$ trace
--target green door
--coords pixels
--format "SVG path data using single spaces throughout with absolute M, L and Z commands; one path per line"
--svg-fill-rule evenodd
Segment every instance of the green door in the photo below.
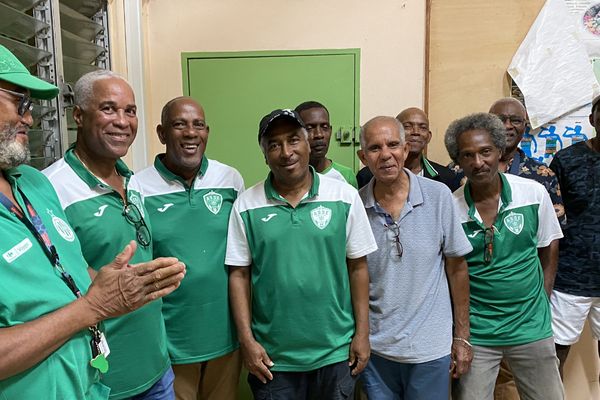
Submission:
M 279 51 L 220 53 L 182 53 L 184 93 L 194 98 L 203 105 L 210 128 L 207 156 L 235 167 L 243 176 L 247 188 L 265 178 L 268 170 L 257 141 L 258 125 L 261 118 L 275 108 L 293 108 L 303 101 L 314 100 L 321 102 L 329 109 L 333 131 L 328 157 L 355 170 L 359 166 L 354 152 L 358 141 L 359 90 L 359 49 L 339 50 Z

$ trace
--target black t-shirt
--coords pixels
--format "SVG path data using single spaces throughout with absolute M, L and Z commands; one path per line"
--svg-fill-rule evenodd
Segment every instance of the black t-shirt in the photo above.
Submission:
M 600 296 L 600 154 L 592 150 L 582 141 L 558 152 L 549 166 L 555 173 L 558 179 L 566 212 L 566 225 L 563 229 L 564 238 L 560 240 L 559 265 L 554 288 L 561 292 L 579 296 L 594 297 Z

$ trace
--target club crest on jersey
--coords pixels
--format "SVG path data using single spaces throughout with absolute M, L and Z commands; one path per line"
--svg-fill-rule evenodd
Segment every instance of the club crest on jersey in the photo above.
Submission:
M 523 214 L 511 212 L 504 218 L 504 224 L 514 235 L 519 235 L 523 229 L 524 225 L 524 218 Z
M 331 220 L 332 210 L 328 208 L 323 206 L 319 206 L 311 211 L 311 218 L 316 227 L 322 230 L 326 228 Z
M 204 202 L 208 210 L 214 214 L 218 214 L 221 208 L 223 201 L 222 195 L 213 191 L 210 191 L 203 196 Z
M 138 194 L 135 192 L 130 191 L 129 194 L 129 201 L 136 206 L 139 210 L 143 218 L 145 218 L 144 208 L 142 204 L 142 202 Z
M 69 225 L 65 221 L 58 217 L 53 214 L 53 211 L 48 209 L 47 212 L 51 216 L 53 225 L 56 230 L 60 235 L 64 239 L 69 242 L 73 242 L 75 238 L 75 234 Z

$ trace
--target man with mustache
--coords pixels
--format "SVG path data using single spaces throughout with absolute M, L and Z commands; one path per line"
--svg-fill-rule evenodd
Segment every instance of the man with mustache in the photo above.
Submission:
M 470 284 L 470 312 L 471 342 L 474 355 L 470 370 L 459 378 L 452 397 L 458 400 L 491 400 L 501 360 L 506 359 L 515 376 L 518 391 L 527 399 L 561 400 L 564 396 L 553 339 L 550 308 L 548 298 L 551 291 L 558 260 L 558 241 L 563 235 L 548 193 L 542 185 L 532 180 L 498 172 L 499 164 L 506 145 L 506 129 L 497 116 L 487 113 L 476 113 L 455 121 L 446 130 L 445 144 L 451 159 L 463 169 L 468 182 L 453 193 L 463 228 L 473 248 L 465 257 L 469 266 Z
M 432 134 L 429 128 L 429 121 L 426 114 L 420 109 L 415 107 L 404 109 L 395 117 L 402 124 L 406 134 L 406 141 L 409 145 L 410 149 L 405 163 L 405 167 L 418 176 L 423 176 L 445 184 L 452 192 L 460 186 L 460 182 L 453 171 L 442 165 L 429 160 L 423 153 L 431 139 Z M 374 174 L 366 166 L 357 173 L 358 188 L 361 188 L 370 182 Z
M 332 178 L 346 182 L 357 188 L 356 178 L 353 170 L 332 160 L 327 157 L 332 131 L 330 120 L 329 112 L 323 104 L 315 101 L 307 101 L 297 106 L 295 110 L 301 117 L 306 127 L 310 148 L 310 164 L 317 172 Z
M 58 88 L 33 76 L 6 48 L 0 45 L 0 238 L 0 381 L 0 397 L 9 400 L 65 399 L 108 399 L 110 388 L 100 383 L 100 375 L 115 367 L 110 352 L 113 338 L 100 322 L 132 311 L 175 290 L 185 273 L 185 267 L 173 257 L 135 265 L 128 265 L 136 250 L 136 242 L 124 242 L 118 251 L 109 252 L 107 266 L 101 268 L 91 282 L 79 240 L 69 223 L 53 188 L 44 175 L 26 164 L 29 159 L 28 132 L 32 124 L 32 98 L 52 99 L 59 93 Z M 124 247 L 123 251 L 113 260 L 113 256 Z
M 356 377 L 364 368 L 369 358 L 368 275 L 366 256 L 377 248 L 358 192 L 347 184 L 317 173 L 309 164 L 308 134 L 299 115 L 294 110 L 278 109 L 263 117 L 259 125 L 258 141 L 271 172 L 265 181 L 257 184 L 240 195 L 234 204 L 230 219 L 225 263 L 230 267 L 229 285 L 231 305 L 245 366 L 249 371 L 248 380 L 256 400 L 297 400 L 320 399 L 339 400 L 352 398 Z

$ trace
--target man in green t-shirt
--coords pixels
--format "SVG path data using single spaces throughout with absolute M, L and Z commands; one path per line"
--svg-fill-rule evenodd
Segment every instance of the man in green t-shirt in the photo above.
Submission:
M 245 365 L 250 372 L 248 379 L 256 399 L 351 399 L 356 376 L 364 369 L 369 358 L 368 293 L 368 274 L 366 256 L 377 248 L 364 208 L 357 191 L 347 184 L 316 173 L 309 163 L 308 135 L 301 119 L 295 111 L 278 109 L 262 118 L 259 127 L 259 143 L 271 172 L 267 178 L 240 195 L 233 205 L 229 225 L 225 263 L 230 266 L 229 282 L 231 305 Z
M 471 341 L 474 355 L 470 370 L 460 378 L 456 385 L 453 398 L 460 400 L 491 400 L 501 360 L 506 360 L 514 374 L 519 392 L 526 399 L 560 400 L 564 397 L 552 332 L 549 299 L 558 259 L 557 242 L 563 235 L 549 195 L 544 186 L 532 180 L 510 174 L 498 173 L 500 158 L 506 146 L 506 129 L 498 117 L 487 113 L 476 113 L 455 121 L 448 127 L 445 137 L 446 148 L 452 160 L 461 166 L 468 182 L 453 193 L 463 228 L 473 248 L 472 252 L 466 255 L 470 280 L 470 315 Z
M 176 256 L 188 265 L 188 275 L 178 290 L 163 300 L 163 312 L 167 334 L 167 344 L 175 375 L 174 388 L 178 400 L 236 400 L 241 365 L 234 325 L 230 315 L 228 296 L 228 274 L 224 264 L 229 216 L 234 201 L 243 189 L 243 179 L 236 169 L 204 156 L 209 137 L 209 127 L 206 121 L 204 109 L 191 97 L 179 97 L 168 101 L 161 112 L 161 123 L 157 127 L 158 138 L 166 147 L 166 152 L 156 156 L 153 165 L 136 174 L 132 179 L 131 186 L 140 192 L 152 224 L 154 256 Z
M 108 398 L 110 389 L 99 382 L 100 372 L 112 367 L 108 347 L 104 347 L 102 320 L 127 313 L 173 291 L 183 277 L 185 267 L 172 258 L 135 265 L 128 264 L 136 250 L 135 242 L 124 245 L 125 249 L 106 266 L 100 269 L 92 283 L 88 274 L 79 241 L 69 224 L 51 184 L 42 173 L 24 164 L 29 161 L 28 132 L 32 124 L 32 98 L 50 100 L 58 94 L 58 88 L 33 76 L 6 48 L 0 45 L 0 238 L 0 355 L 0 398 L 8 400 L 68 399 L 103 400 Z M 109 344 L 112 337 L 106 334 Z
M 83 254 L 91 269 L 91 274 L 107 261 L 107 256 L 131 240 L 137 240 L 138 248 L 133 261 L 139 263 L 153 258 L 151 225 L 139 193 L 129 186 L 132 173 L 121 159 L 127 152 L 137 133 L 137 110 L 133 90 L 123 78 L 110 71 L 101 70 L 87 73 L 77 81 L 74 88 L 75 102 L 73 118 L 77 126 L 77 140 L 67 151 L 63 157 L 44 171 L 54 186 L 69 221 L 82 243 Z M 104 384 L 111 388 L 111 399 L 118 400 L 136 396 L 136 400 L 148 398 L 157 399 L 173 399 L 173 374 L 167 348 L 165 327 L 162 312 L 162 300 L 157 300 L 130 314 L 107 322 L 106 329 L 111 338 L 111 359 L 113 366 L 102 378 Z
M 327 157 L 331 136 L 332 128 L 328 109 L 321 103 L 314 101 L 308 101 L 298 105 L 295 110 L 301 117 L 308 133 L 308 137 L 310 148 L 310 164 L 317 172 L 327 176 L 348 183 L 357 189 L 357 183 L 354 171 L 350 168 L 333 161 Z

